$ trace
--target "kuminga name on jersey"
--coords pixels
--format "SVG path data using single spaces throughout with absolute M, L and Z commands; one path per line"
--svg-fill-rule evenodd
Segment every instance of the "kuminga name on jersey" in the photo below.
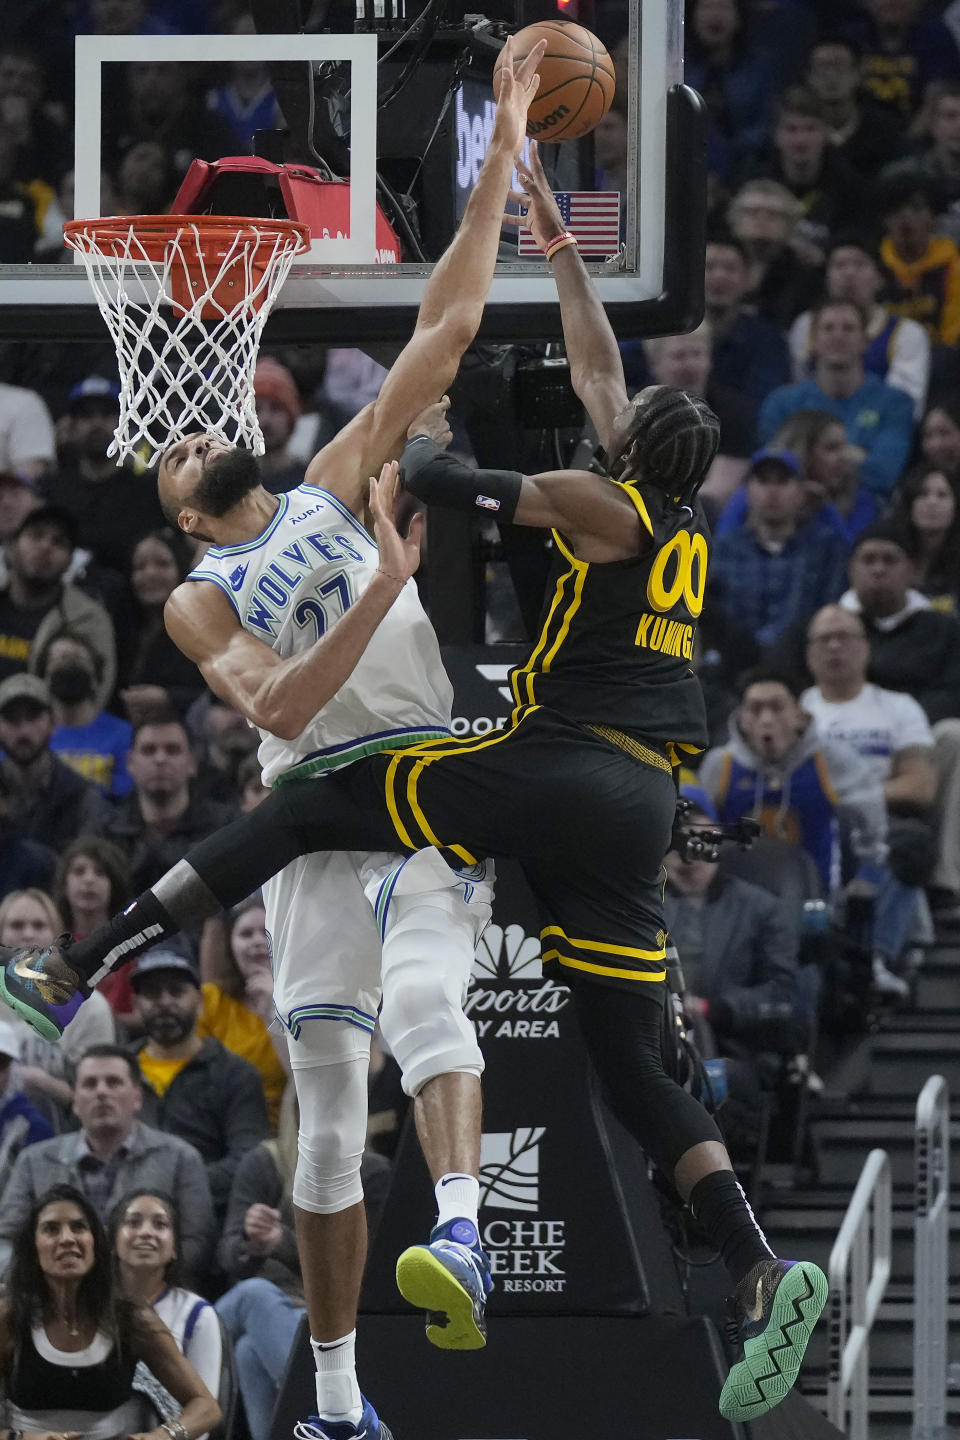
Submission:
M 697 752 L 708 743 L 702 691 L 691 665 L 696 625 L 703 606 L 708 557 L 707 526 L 700 503 L 681 508 L 668 502 L 656 488 L 623 484 L 654 544 L 647 553 L 624 560 L 600 563 L 579 561 L 556 530 L 553 537 L 560 558 L 552 594 L 548 596 L 541 633 L 526 664 L 511 672 L 511 683 L 517 707 L 542 703 L 585 725 L 608 726 Z
M 227 595 L 243 627 L 285 658 L 309 648 L 338 620 L 368 586 L 380 563 L 376 543 L 356 516 L 335 495 L 304 484 L 280 496 L 274 518 L 255 540 L 232 547 L 211 547 L 188 579 L 214 583 Z M 295 740 L 285 741 L 262 729 L 259 755 L 265 784 L 273 784 L 280 775 L 301 777 L 341 767 L 375 751 L 449 735 L 453 691 L 442 665 L 436 635 L 420 603 L 415 581 L 409 579 L 375 632 L 351 675 Z

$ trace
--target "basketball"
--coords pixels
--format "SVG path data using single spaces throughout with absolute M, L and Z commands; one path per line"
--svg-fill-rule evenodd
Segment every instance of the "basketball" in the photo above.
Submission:
M 547 48 L 539 64 L 540 85 L 528 111 L 527 134 L 541 142 L 577 139 L 589 133 L 606 114 L 613 100 L 616 82 L 613 62 L 601 41 L 587 29 L 575 23 L 551 20 L 528 25 L 515 35 L 515 60 L 521 61 L 539 40 L 547 40 Z M 502 51 L 494 68 L 492 80 L 494 96 L 498 96 Z

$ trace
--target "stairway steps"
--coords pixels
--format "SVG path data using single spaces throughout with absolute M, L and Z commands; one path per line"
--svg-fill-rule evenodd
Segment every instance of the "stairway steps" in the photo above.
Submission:
M 830 1254 L 846 1210 L 846 1203 L 814 1209 L 798 1209 L 781 1206 L 765 1208 L 761 1213 L 760 1221 L 772 1247 L 779 1254 L 791 1258 L 800 1257 L 814 1261 L 827 1273 Z M 912 1210 L 895 1209 L 892 1216 L 891 1284 L 912 1284 L 914 1273 L 914 1223 Z M 951 1286 L 956 1287 L 960 1299 L 960 1209 L 950 1211 L 949 1274 Z
M 960 965 L 928 960 L 916 974 L 913 984 L 913 1006 L 919 1011 L 927 1013 L 947 1013 L 960 1011 Z
M 870 1440 L 913 1440 L 913 1399 L 911 1394 L 899 1393 L 887 1393 L 871 1390 L 870 1404 L 869 1431 Z M 960 1421 L 960 1395 L 948 1396 L 947 1404 L 948 1424 L 951 1435 L 957 1432 L 955 1428 Z M 825 1386 L 819 1390 L 809 1390 L 804 1385 L 801 1390 L 814 1406 L 826 1414 Z
M 811 1115 L 811 1121 L 823 1118 L 827 1119 L 901 1121 L 915 1122 L 917 1097 L 891 1097 L 867 1094 L 847 1097 L 825 1090 L 817 1099 L 815 1112 Z M 952 1123 L 960 1123 L 960 1092 L 954 1092 L 951 1097 L 950 1114 Z
M 960 1028 L 960 1008 L 953 1007 L 940 1011 L 927 1011 L 919 1008 L 896 1010 L 878 1015 L 875 1020 L 875 1034 L 924 1034 L 939 1033 L 943 1035 L 955 1036 Z
M 911 1191 L 914 1184 L 914 1163 L 915 1131 L 912 1122 L 902 1121 L 827 1118 L 819 1117 L 811 1123 L 811 1136 L 819 1183 L 826 1188 L 843 1188 L 852 1193 L 870 1151 L 875 1148 L 883 1148 L 889 1155 L 893 1187 L 901 1191 Z M 960 1142 L 960 1125 L 951 1125 L 951 1142 Z
M 913 1367 L 913 1340 L 915 1309 L 912 1299 L 883 1301 L 870 1334 L 869 1348 L 871 1385 L 874 1375 L 885 1374 L 891 1383 L 899 1381 L 908 1388 L 912 1387 Z M 828 1362 L 828 1326 L 823 1319 L 814 1330 L 805 1355 L 803 1372 L 811 1381 L 818 1375 L 826 1377 Z M 960 1363 L 960 1303 L 948 1306 L 948 1364 Z
M 908 1029 L 883 1030 L 862 1038 L 851 1055 L 829 1076 L 829 1089 L 835 1093 L 851 1095 L 881 1095 L 892 1098 L 916 1099 L 927 1079 L 934 1074 L 943 1074 L 952 1093 L 960 1092 L 960 1030 L 939 1029 L 928 1031 L 915 1027 Z

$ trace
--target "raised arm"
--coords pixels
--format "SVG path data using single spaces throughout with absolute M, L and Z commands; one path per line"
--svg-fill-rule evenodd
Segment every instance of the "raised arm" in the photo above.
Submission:
M 473 468 L 446 453 L 435 440 L 446 427 L 443 402 L 419 416 L 411 428 L 418 431 L 407 443 L 400 464 L 406 490 L 424 502 L 476 514 L 496 512 L 500 521 L 529 527 L 555 529 L 568 539 L 579 559 L 604 562 L 635 556 L 646 543 L 645 537 L 650 527 L 645 507 L 637 493 L 590 472 L 569 470 L 525 476 L 517 472 Z
M 284 739 L 295 739 L 316 714 L 338 691 L 360 660 L 369 641 L 419 563 L 422 517 L 414 517 L 406 540 L 397 533 L 392 518 L 399 483 L 396 464 L 385 466 L 378 481 L 369 481 L 370 501 L 381 565 L 359 597 L 311 648 L 285 659 L 241 626 L 231 603 L 222 591 L 202 582 L 185 582 L 172 593 L 163 611 L 168 634 L 181 651 L 197 664 L 210 690 L 236 708 L 254 724 Z
M 604 447 L 609 450 L 612 421 L 628 401 L 622 361 L 614 332 L 575 243 L 560 246 L 550 257 L 558 291 L 564 337 L 573 387 L 582 401 Z M 511 192 L 511 196 L 529 209 L 524 222 L 543 251 L 550 241 L 564 234 L 565 227 L 538 154 L 536 142 L 531 142 L 529 165 L 518 164 L 518 174 L 525 187 L 524 192 Z M 506 217 L 508 221 L 515 224 L 514 217 Z
M 363 409 L 312 461 L 306 472 L 306 482 L 335 492 L 356 511 L 365 503 L 367 478 L 401 450 L 407 426 L 420 409 L 441 395 L 454 378 L 463 354 L 476 335 L 495 268 L 504 211 L 516 157 L 523 145 L 528 108 L 540 81 L 536 69 L 546 44 L 540 41 L 518 66 L 513 63 L 513 37 L 506 43 L 496 115 L 490 144 L 457 234 L 433 270 L 425 290 L 413 336 L 394 363 L 375 402 Z

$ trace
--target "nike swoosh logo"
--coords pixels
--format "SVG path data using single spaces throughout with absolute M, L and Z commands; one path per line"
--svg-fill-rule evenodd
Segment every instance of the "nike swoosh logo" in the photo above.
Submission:
M 763 1285 L 762 1277 L 757 1280 L 755 1301 L 753 1309 L 745 1309 L 748 1320 L 754 1323 L 760 1319 L 762 1315 Z
M 28 960 L 25 958 L 14 962 L 14 972 L 19 978 L 34 981 L 44 1001 L 49 1004 L 57 1004 L 62 1002 L 58 994 L 58 990 L 65 987 L 60 986 L 41 970 L 34 970 Z

